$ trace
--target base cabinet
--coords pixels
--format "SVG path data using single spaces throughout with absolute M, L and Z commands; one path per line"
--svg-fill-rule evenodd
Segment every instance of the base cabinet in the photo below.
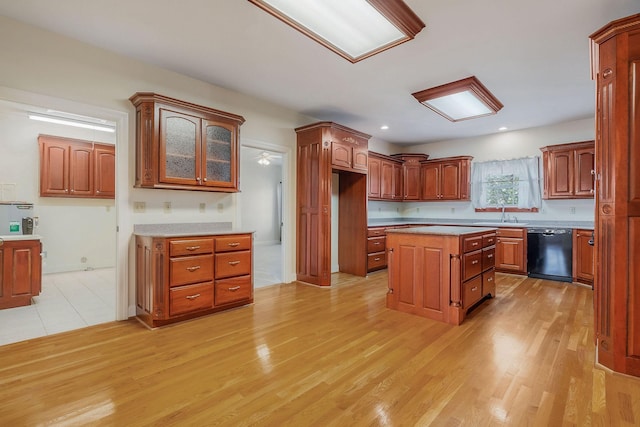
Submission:
M 573 229 L 573 278 L 574 282 L 578 282 L 590 285 L 593 285 L 594 275 L 594 265 L 593 230 L 577 229 Z
M 31 305 L 32 297 L 39 295 L 41 291 L 41 250 L 42 246 L 40 240 L 27 240 L 5 241 L 0 240 L 0 309 Z
M 524 228 L 499 228 L 496 234 L 496 270 L 502 272 L 520 274 L 527 274 L 527 267 L 526 263 L 527 257 L 527 230 Z
M 171 238 L 136 235 L 136 313 L 138 318 L 151 327 L 157 327 L 231 308 L 252 303 L 253 295 L 252 234 L 236 234 Z

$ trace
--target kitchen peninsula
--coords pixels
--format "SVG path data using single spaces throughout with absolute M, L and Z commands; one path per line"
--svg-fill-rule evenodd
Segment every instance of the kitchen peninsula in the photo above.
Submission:
M 495 254 L 496 228 L 486 227 L 440 226 L 428 226 L 393 229 L 387 231 L 388 265 L 389 271 L 387 300 L 386 304 L 388 308 L 455 325 L 459 325 L 463 321 L 468 310 L 487 296 L 495 297 Z

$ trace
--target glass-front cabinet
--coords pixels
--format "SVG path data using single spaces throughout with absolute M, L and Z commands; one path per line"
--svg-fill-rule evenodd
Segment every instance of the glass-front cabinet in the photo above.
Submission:
M 238 190 L 238 161 L 239 127 L 244 121 L 242 117 L 150 93 L 137 93 L 129 99 L 136 107 L 137 138 L 136 186 L 147 188 L 165 188 L 233 192 Z

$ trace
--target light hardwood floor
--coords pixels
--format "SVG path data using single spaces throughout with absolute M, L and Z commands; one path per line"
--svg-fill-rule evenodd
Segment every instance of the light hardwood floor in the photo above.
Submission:
M 136 321 L 114 322 L 0 347 L 0 425 L 15 426 L 57 425 L 170 426 L 248 425 L 281 426 L 432 426 L 564 426 L 636 426 L 640 424 L 640 379 L 611 374 L 594 366 L 592 290 L 583 286 L 497 274 L 498 297 L 477 307 L 461 326 L 452 326 L 385 309 L 386 270 L 364 278 L 335 274 L 331 290 L 293 283 L 256 289 L 254 305 L 151 331 Z

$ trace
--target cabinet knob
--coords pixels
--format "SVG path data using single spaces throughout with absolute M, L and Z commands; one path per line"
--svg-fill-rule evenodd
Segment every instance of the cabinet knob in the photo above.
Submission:
M 477 290 L 478 289 L 477 285 L 476 287 L 472 287 L 471 290 L 472 292 Z
M 96 190 L 96 193 L 100 193 L 100 191 L 98 190 Z
M 474 260 L 470 263 L 473 265 L 478 264 L 478 260 Z
M 207 178 L 206 177 L 202 180 L 205 182 L 207 182 Z
M 196 181 L 200 181 L 202 179 L 200 177 L 196 177 Z

